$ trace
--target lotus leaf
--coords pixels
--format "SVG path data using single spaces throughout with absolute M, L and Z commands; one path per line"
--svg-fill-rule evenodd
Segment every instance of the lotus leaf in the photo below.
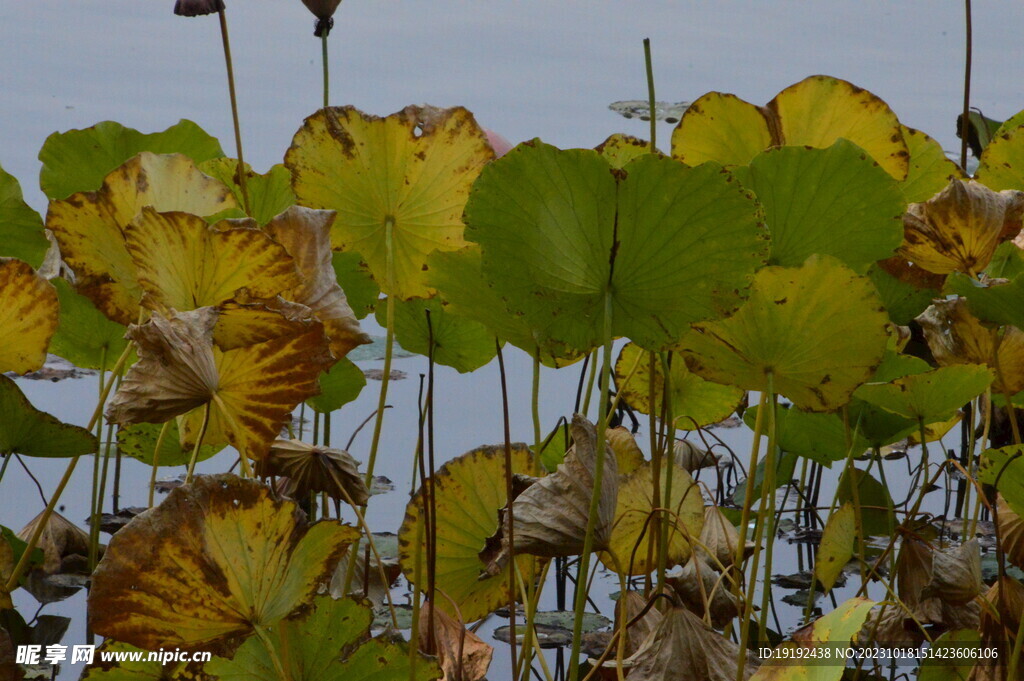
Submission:
M 520 145 L 482 171 L 466 206 L 466 237 L 482 245 L 484 278 L 504 299 L 513 313 L 521 313 L 540 337 L 560 341 L 582 352 L 604 342 L 604 324 L 609 322 L 612 336 L 627 336 L 643 348 L 660 349 L 677 340 L 692 321 L 721 316 L 737 307 L 755 271 L 764 262 L 768 247 L 757 202 L 715 163 L 693 168 L 650 154 L 638 157 L 618 171 L 593 150 L 560 150 L 536 140 Z
M 154 458 L 161 431 L 166 424 L 168 428 L 160 445 L 160 450 L 156 460 L 158 466 L 179 466 L 188 464 L 192 456 L 192 449 L 182 446 L 177 419 L 164 424 L 139 423 L 119 428 L 117 434 L 119 452 L 152 466 Z M 223 445 L 215 445 L 203 444 L 195 460 L 202 461 L 209 459 L 222 449 Z
M 925 202 L 911 204 L 904 216 L 904 241 L 899 253 L 920 267 L 933 273 L 942 274 L 958 271 L 974 276 L 986 268 L 1000 243 L 1016 236 L 1021 230 L 1024 213 L 1024 192 L 1008 190 L 997 193 L 977 182 L 953 179 L 942 191 Z
M 886 261 L 881 261 L 872 265 L 867 271 L 867 275 L 873 282 L 891 321 L 895 324 L 903 326 L 907 325 L 931 303 L 932 299 L 939 297 L 940 291 L 934 288 L 922 288 L 901 280 L 888 271 L 885 266 Z
M 51 201 L 46 222 L 60 245 L 62 256 L 75 271 L 77 291 L 92 300 L 100 310 L 112 320 L 125 325 L 138 321 L 142 290 L 139 285 L 136 269 L 125 243 L 125 231 L 145 205 L 157 211 L 182 211 L 201 216 L 214 215 L 236 206 L 234 198 L 223 184 L 201 173 L 190 159 L 179 154 L 161 155 L 143 152 L 112 171 L 98 190 L 81 192 L 62 200 Z
M 55 289 L 50 283 L 40 276 L 25 262 L 11 258 L 0 258 L 0 374 L 11 371 L 22 374 L 41 368 L 46 360 L 47 349 L 57 327 L 59 304 Z
M 50 350 L 55 354 L 82 368 L 100 370 L 112 370 L 127 345 L 125 337 L 126 327 L 110 320 L 97 309 L 89 299 L 76 293 L 66 279 L 57 278 L 50 280 L 56 289 L 60 307 L 59 324 L 51 342 Z
M 891 510 L 894 506 L 889 490 L 870 474 L 858 468 L 847 468 L 838 482 L 836 497 L 837 503 L 842 504 L 848 503 L 860 506 L 861 526 L 865 536 L 891 536 L 896 525 L 895 517 Z M 853 494 L 856 487 L 856 496 Z
M 0 167 L 0 256 L 18 258 L 37 268 L 42 264 L 49 246 L 40 215 L 25 203 L 18 181 Z
M 429 107 L 410 107 L 382 119 L 348 107 L 322 109 L 305 120 L 285 157 L 285 164 L 292 172 L 293 188 L 300 203 L 313 208 L 337 210 L 338 218 L 332 231 L 332 245 L 338 250 L 360 252 L 384 293 L 401 299 L 429 296 L 433 291 L 425 282 L 424 264 L 433 250 L 456 250 L 464 245 L 462 214 L 468 193 L 482 166 L 495 157 L 484 133 L 467 110 L 460 108 L 442 110 Z
M 57 512 L 51 512 L 47 518 L 45 511 L 40 513 L 16 534 L 18 538 L 27 542 L 34 533 L 41 522 L 45 522 L 36 547 L 42 550 L 44 557 L 42 568 L 47 575 L 61 572 L 64 559 L 74 556 L 83 558 L 89 554 L 89 535 Z
M 583 416 L 575 413 L 570 428 L 574 444 L 555 472 L 542 478 L 528 480 L 529 486 L 501 511 L 498 527 L 480 554 L 480 559 L 487 563 L 486 574 L 492 577 L 505 569 L 510 555 L 524 553 L 548 557 L 579 555 L 584 550 L 591 501 L 594 491 L 598 456 L 605 456 L 596 523 L 593 527 L 592 546 L 594 551 L 611 550 L 619 483 L 615 453 L 606 441 L 603 452 L 599 453 L 596 428 Z M 511 506 L 513 535 L 512 544 L 506 530 L 506 516 Z
M 350 252 L 334 252 L 332 256 L 332 267 L 335 272 L 336 279 L 343 290 L 356 317 L 361 320 L 374 310 L 380 294 L 380 289 L 374 281 L 367 266 L 358 253 Z
M 258 225 L 264 225 L 296 203 L 295 196 L 291 188 L 291 173 L 281 164 L 275 164 L 264 174 L 255 173 L 247 164 L 245 181 L 251 215 Z M 202 172 L 223 182 L 232 192 L 239 206 L 243 205 L 241 189 L 237 183 L 236 175 L 238 168 L 238 160 L 226 157 L 219 157 L 200 163 L 199 168 Z
M 673 156 L 690 165 L 713 161 L 731 165 L 747 165 L 760 151 L 777 146 L 804 146 L 826 148 L 842 137 L 867 151 L 894 179 L 903 180 L 908 176 L 909 154 L 898 119 L 885 102 L 869 92 L 840 79 L 819 75 L 809 77 L 783 90 L 765 107 L 756 107 L 732 95 L 712 92 L 695 101 L 683 116 L 673 134 L 672 142 Z
M 658 543 L 648 519 L 655 510 L 652 497 L 653 481 L 653 463 L 646 463 L 620 481 L 609 547 L 618 559 L 618 563 L 607 553 L 601 553 L 601 561 L 609 568 L 617 571 L 620 567 L 628 575 L 646 575 L 656 567 L 647 562 L 651 543 Z M 660 479 L 661 506 L 671 512 L 662 516 L 663 522 L 667 527 L 667 567 L 681 565 L 689 559 L 693 550 L 692 540 L 700 536 L 705 517 L 703 496 L 687 470 L 678 465 L 673 467 L 671 496 L 667 487 L 669 464 L 667 458 L 663 461 Z
M 621 169 L 630 161 L 640 156 L 651 153 L 650 142 L 631 136 L 617 133 L 610 136 L 594 149 L 614 168 Z
M 1015 327 L 1006 327 L 1001 334 L 996 329 L 988 328 L 969 312 L 967 299 L 938 300 L 916 319 L 922 328 L 929 347 L 937 362 L 943 366 L 966 364 L 988 365 L 996 376 L 991 388 L 997 393 L 1012 395 L 1024 389 L 1024 333 Z
M 829 516 L 823 531 L 814 566 L 814 573 L 826 592 L 832 589 L 846 564 L 853 556 L 855 536 L 855 507 L 849 503 L 844 503 Z
M 763 207 L 771 238 L 770 265 L 799 266 L 814 253 L 833 255 L 856 271 L 864 271 L 871 263 L 891 255 L 902 241 L 901 217 L 906 204 L 895 180 L 861 149 L 847 140 L 841 138 L 826 149 L 802 147 L 783 147 L 762 152 L 751 161 L 749 166 L 734 169 L 737 178 L 756 194 Z
M 172 310 L 180 312 L 219 304 L 231 299 L 239 289 L 245 288 L 252 297 L 266 298 L 298 288 L 303 284 L 293 259 L 285 248 L 266 233 L 253 227 L 235 227 L 226 220 L 210 227 L 201 217 L 181 212 L 159 213 L 145 206 L 139 215 L 125 230 L 125 243 L 136 269 L 139 286 L 144 292 L 142 305 L 166 315 Z
M 979 166 L 974 176 L 977 181 L 996 191 L 1010 189 L 1019 190 L 1024 189 L 1024 127 L 1018 126 L 1005 127 L 1000 129 L 985 150 L 979 160 Z
M 494 649 L 452 616 L 439 609 L 435 612 L 428 601 L 420 611 L 420 650 L 436 650 L 444 681 L 483 681 L 491 662 Z M 429 641 L 429 622 L 432 616 L 436 642 Z M 535 619 L 536 624 L 545 625 Z
M 353 401 L 358 397 L 366 383 L 366 377 L 362 370 L 347 358 L 343 358 L 328 370 L 321 373 L 318 380 L 321 393 L 306 400 L 306 404 L 315 410 L 325 414 L 332 412 Z
M 939 143 L 927 134 L 905 126 L 901 126 L 903 137 L 907 144 L 910 155 L 909 171 L 906 179 L 901 185 L 905 201 L 911 203 L 926 201 L 946 187 L 951 178 L 966 179 L 965 175 L 958 165 L 949 159 Z
M 740 613 L 742 607 L 738 597 L 731 593 L 729 582 L 723 578 L 716 568 L 712 568 L 695 557 L 691 557 L 683 567 L 666 574 L 666 581 L 690 611 L 700 617 L 708 619 L 714 628 L 722 628 Z
M 633 434 L 623 426 L 606 429 L 606 440 L 616 456 L 618 473 L 621 477 L 625 477 L 640 467 L 645 463 L 644 456 Z M 563 453 L 567 450 L 563 446 Z
M 710 505 L 704 507 L 704 520 L 700 535 L 700 544 L 695 549 L 695 553 L 708 567 L 718 570 L 719 566 L 728 567 L 734 564 L 739 540 L 739 534 L 735 526 L 728 520 L 719 507 Z M 754 543 L 749 540 L 745 542 L 744 552 L 746 558 L 753 552 Z
M 932 423 L 950 418 L 956 410 L 986 390 L 994 379 L 993 372 L 982 366 L 966 364 L 939 368 L 928 372 L 907 376 L 885 384 L 875 383 L 864 385 L 857 390 L 856 396 L 864 401 L 908 419 L 921 423 Z
M 213 342 L 221 351 L 228 351 L 291 335 L 297 335 L 311 330 L 315 326 L 322 326 L 307 306 L 285 300 L 279 296 L 271 298 L 251 298 L 246 289 L 239 289 L 233 299 L 217 306 L 217 321 L 213 331 Z
M 989 662 L 976 662 L 983 657 L 981 633 L 970 629 L 959 629 L 954 631 L 948 631 L 935 638 L 930 647 L 933 656 L 921 661 L 917 677 L 918 681 L 958 681 L 970 678 L 985 678 L 980 674 L 973 674 L 976 665 L 985 667 Z M 992 669 L 993 674 L 999 673 Z
M 123 425 L 141 422 L 162 423 L 170 418 L 188 413 L 179 424 L 186 447 L 194 443 L 203 419 L 203 405 L 210 404 L 209 422 L 204 442 L 211 444 L 229 442 L 244 455 L 257 459 L 263 456 L 296 405 L 317 391 L 316 377 L 332 362 L 321 325 L 315 324 L 299 333 L 228 351 L 222 351 L 214 346 L 212 333 L 218 315 L 213 308 L 201 308 L 166 319 L 155 313 L 145 325 L 129 327 L 129 337 L 135 342 L 140 359 L 129 371 L 107 409 L 108 420 Z
M 858 275 L 830 256 L 813 256 L 800 268 L 765 267 L 757 275 L 750 298 L 736 314 L 726 320 L 700 323 L 679 343 L 690 369 L 708 380 L 732 384 L 747 390 L 768 391 L 768 374 L 772 377 L 774 390 L 802 408 L 814 411 L 831 411 L 845 404 L 854 390 L 871 376 L 883 357 L 888 336 L 887 317 L 869 280 Z
M 434 491 L 438 515 L 436 521 L 437 532 L 436 587 L 456 603 L 463 622 L 478 620 L 509 601 L 507 567 L 497 576 L 480 579 L 484 564 L 477 555 L 498 527 L 498 512 L 507 502 L 504 474 L 504 446 L 486 446 L 475 449 L 449 461 L 438 470 L 435 476 Z M 417 526 L 423 522 L 423 493 L 421 489 L 407 507 L 405 518 L 399 532 L 400 562 L 407 579 L 414 579 L 415 553 L 421 551 L 425 565 L 425 543 L 417 544 Z M 531 452 L 525 445 L 517 443 L 512 446 L 512 473 L 524 474 L 532 472 L 534 464 Z M 530 570 L 533 560 L 527 556 L 517 556 L 516 563 L 525 580 L 530 578 Z M 438 600 L 438 608 L 455 615 L 446 598 Z M 421 578 L 425 584 L 426 573 L 425 569 Z
M 1016 513 L 1002 495 L 998 493 L 997 498 L 998 520 L 1001 546 L 1008 560 L 1019 567 L 1024 567 L 1024 518 Z
M 691 430 L 722 421 L 734 412 L 744 395 L 742 389 L 705 380 L 687 369 L 684 358 L 677 353 L 670 353 L 670 401 L 672 413 L 669 417 L 677 429 Z M 645 352 L 634 343 L 627 343 L 621 350 L 615 366 L 615 377 L 617 389 L 623 400 L 635 410 L 644 414 L 651 414 L 650 391 L 654 391 L 654 414 L 661 418 L 663 411 L 662 403 L 664 391 L 663 370 L 660 361 L 656 357 L 652 376 L 650 361 Z
M 568 365 L 580 359 L 582 355 L 556 343 L 544 343 L 536 337 L 527 322 L 520 316 L 511 314 L 502 298 L 483 278 L 480 246 L 471 243 L 456 252 L 436 251 L 428 258 L 428 283 L 437 289 L 448 311 L 480 323 L 487 327 L 493 335 L 516 346 L 533 356 L 539 352 L 541 362 L 547 366 L 555 368 Z
M 770 659 L 765 661 L 755 675 L 751 677 L 751 681 L 837 681 L 843 677 L 844 664 L 822 664 L 817 660 L 795 665 L 793 660 L 801 657 L 799 648 L 814 648 L 826 643 L 845 648 L 861 628 L 874 602 L 864 598 L 856 597 L 841 603 L 836 609 L 793 633 L 792 640 L 782 643 Z
M 175 647 L 224 653 L 233 648 L 230 639 L 273 627 L 310 602 L 329 576 L 348 545 L 358 537 L 358 531 L 334 521 L 322 521 L 306 529 L 305 517 L 293 502 L 273 499 L 270 489 L 257 482 L 226 474 L 198 478 L 191 484 L 176 488 L 160 506 L 145 511 L 115 534 L 94 574 L 89 600 L 89 621 L 95 632 L 149 650 Z
M 775 443 L 783 451 L 809 458 L 827 467 L 831 467 L 832 462 L 844 460 L 851 451 L 856 453 L 866 449 L 871 445 L 863 437 L 857 423 L 850 421 L 851 443 L 847 444 L 847 433 L 842 419 L 836 413 L 821 413 L 805 411 L 796 407 L 788 409 L 777 409 L 775 416 Z M 753 427 L 756 414 L 750 409 L 744 416 L 744 420 L 749 427 Z M 906 422 L 908 429 L 916 428 L 916 423 Z
M 197 164 L 223 155 L 219 142 L 191 121 L 183 120 L 161 132 L 145 134 L 111 121 L 101 122 L 89 128 L 52 134 L 48 137 L 39 154 L 39 158 L 43 165 L 40 175 L 40 186 L 49 199 L 63 199 L 76 192 L 91 191 L 100 188 L 109 173 L 140 152 L 151 152 L 157 154 L 183 154 Z
M 990 449 L 984 452 L 979 462 L 978 476 L 980 480 L 997 488 L 1012 510 L 1019 515 L 1024 515 L 1024 450 L 1019 446 L 1010 446 L 999 449 Z
M 438 299 L 398 301 L 389 297 L 378 306 L 376 313 L 378 323 L 385 326 L 388 305 L 395 304 L 394 323 L 396 338 L 403 348 L 427 356 L 432 350 L 429 342 L 433 341 L 433 359 L 437 363 L 454 368 L 461 373 L 471 372 L 485 365 L 493 359 L 496 353 L 495 337 L 484 325 L 466 317 L 457 316 L 447 312 Z M 428 311 L 430 316 L 429 327 L 427 319 Z
M 14 453 L 40 457 L 73 457 L 98 451 L 96 439 L 87 429 L 63 423 L 51 415 L 35 409 L 13 380 L 0 374 L 0 413 L 3 417 L 0 421 L 0 455 L 5 456 Z
M 282 476 L 288 478 L 287 495 L 297 499 L 307 498 L 311 494 L 323 492 L 335 500 L 351 501 L 355 505 L 365 506 L 371 494 L 358 470 L 359 463 L 348 452 L 338 449 L 314 445 L 298 440 L 277 439 L 271 446 L 268 455 L 258 463 L 255 473 L 261 477 Z
M 1018 327 L 1014 329 L 1018 334 L 1020 328 L 1024 327 L 1024 274 L 1019 275 L 1010 282 L 989 281 L 985 284 L 959 273 L 955 273 L 949 277 L 948 284 L 949 290 L 966 299 L 971 314 L 981 320 L 992 323 Z

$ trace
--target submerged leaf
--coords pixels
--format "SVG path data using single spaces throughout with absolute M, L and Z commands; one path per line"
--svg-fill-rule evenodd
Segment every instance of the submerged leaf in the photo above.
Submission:
M 188 650 L 229 651 L 231 639 L 252 633 L 255 628 L 274 628 L 281 620 L 311 602 L 319 587 L 328 581 L 337 561 L 359 532 L 336 521 L 322 521 L 306 529 L 305 517 L 293 502 L 273 499 L 268 487 L 229 474 L 197 478 L 192 484 L 176 488 L 160 506 L 145 511 L 114 535 L 104 557 L 94 573 L 89 602 L 89 623 L 97 633 L 149 650 L 178 647 Z
M 57 328 L 59 304 L 54 287 L 37 273 L 25 262 L 11 258 L 0 258 L 0 374 L 11 371 L 22 374 L 36 370 L 43 366 L 50 341 Z

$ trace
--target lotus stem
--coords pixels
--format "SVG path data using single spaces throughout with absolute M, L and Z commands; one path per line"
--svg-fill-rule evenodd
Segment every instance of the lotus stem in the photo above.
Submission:
M 247 181 L 241 136 L 233 66 L 225 9 L 220 9 L 218 13 L 227 73 L 230 99 L 237 156 L 237 179 L 242 197 L 244 210 L 247 215 L 251 215 L 250 201 L 247 189 Z
M 435 591 L 436 583 L 437 537 L 435 483 L 434 418 L 434 370 L 435 366 L 434 355 L 435 347 L 430 309 L 426 309 L 425 314 L 428 333 L 428 370 L 426 412 L 428 477 L 424 480 L 425 502 L 429 507 L 429 513 L 426 517 L 428 524 L 427 540 L 428 546 L 428 556 L 427 575 L 428 587 L 427 596 L 431 605 L 428 620 L 428 640 L 432 647 L 436 641 L 436 630 L 434 606 L 436 595 Z
M 285 671 L 276 649 L 269 637 L 267 633 L 261 625 L 257 624 L 253 624 L 253 628 L 267 651 L 278 674 L 281 679 L 289 679 L 291 678 Z
M 171 421 L 169 420 L 163 424 L 159 434 L 154 452 L 152 467 L 149 485 L 148 500 L 148 507 L 153 507 L 156 477 L 159 464 L 159 454 L 166 435 L 170 427 Z
M 328 32 L 324 30 L 321 34 L 322 58 L 323 82 L 323 108 L 328 108 L 329 104 L 329 78 L 328 45 Z
M 516 616 L 515 553 L 514 542 L 513 479 L 511 445 L 510 424 L 506 375 L 501 344 L 498 338 L 495 338 L 496 355 L 498 359 L 502 401 L 504 436 L 504 450 L 505 464 L 504 469 L 507 501 L 505 519 L 506 523 L 505 534 L 508 540 L 510 565 L 508 581 L 509 595 L 510 642 L 511 670 L 517 670 L 516 638 L 515 631 Z
M 204 407 L 202 423 L 195 443 L 188 467 L 185 483 L 186 485 L 191 483 L 193 478 L 194 470 L 205 434 L 208 427 L 212 401 L 207 401 Z M 245 461 L 247 454 L 244 452 L 240 452 L 241 461 Z
M 524 638 L 522 653 L 519 658 L 515 676 L 523 681 L 528 681 L 532 667 L 532 650 L 542 650 L 534 626 L 534 618 L 536 614 L 539 596 L 541 589 L 534 589 L 532 584 L 525 585 L 518 563 L 512 563 L 521 597 L 526 605 L 526 616 L 525 629 L 527 634 Z M 545 657 L 542 653 L 535 656 L 539 659 L 547 681 L 552 681 L 552 676 Z M 547 573 L 548 563 L 545 567 L 541 582 Z M 510 631 L 514 638 L 515 634 L 514 629 Z
M 373 434 L 367 466 L 366 483 L 369 487 L 372 480 L 381 432 L 392 363 L 394 338 L 394 302 L 390 293 L 387 300 L 386 317 L 386 333 L 384 366 Z M 394 219 L 389 217 L 385 221 L 385 237 L 387 257 L 386 262 L 386 279 L 392 292 L 395 288 L 393 231 L 394 227 Z
M 410 670 L 409 679 L 416 679 L 415 671 L 419 648 L 419 618 L 421 607 L 421 590 L 419 586 L 422 578 L 422 560 L 424 532 L 424 518 L 422 514 L 416 520 L 416 535 L 413 571 L 413 612 L 409 650 L 409 664 Z
M 590 356 L 591 363 L 587 380 L 587 384 L 584 396 L 582 408 L 580 412 L 586 416 L 589 412 L 589 408 L 595 380 L 597 365 L 597 351 L 595 350 Z
M 652 509 L 661 507 L 660 488 L 660 472 L 662 456 L 662 452 L 658 444 L 655 408 L 655 385 L 653 379 L 655 372 L 656 353 L 649 350 L 648 357 L 648 417 L 649 437 L 652 461 Z M 651 518 L 651 532 L 653 537 L 660 537 L 660 513 L 654 512 Z M 647 566 L 653 565 L 655 561 L 655 546 L 660 543 L 656 541 L 647 541 Z M 649 570 L 645 577 L 645 597 L 649 597 L 652 586 Z M 658 585 L 660 593 L 663 575 L 658 574 Z
M 668 508 L 672 498 L 672 485 L 675 462 L 674 444 L 676 428 L 671 401 L 671 364 L 669 355 L 662 353 L 660 357 L 662 373 L 662 397 L 663 423 L 667 425 L 668 433 L 665 442 L 665 457 L 662 464 L 665 469 L 665 482 L 664 491 L 661 496 L 663 508 Z M 657 556 L 658 585 L 659 590 L 664 586 L 668 555 L 668 542 L 670 519 L 663 511 L 659 513 L 663 520 L 658 525 L 658 533 L 655 537 L 658 543 Z M 673 519 L 671 526 L 676 526 Z
M 579 681 L 579 659 L 584 611 L 587 600 L 587 577 L 593 545 L 593 536 L 597 521 L 598 511 L 600 503 L 605 460 L 606 434 L 608 419 L 607 411 L 601 407 L 597 427 L 596 459 L 594 474 L 594 488 L 591 496 L 587 527 L 584 539 L 583 551 L 579 559 L 579 576 L 577 580 L 574 607 L 574 621 L 569 676 L 570 681 Z M 599 384 L 602 397 L 607 394 L 612 365 L 612 324 L 613 300 L 610 285 L 605 289 L 603 317 L 603 359 Z
M 656 144 L 656 122 L 655 109 L 656 103 L 651 50 L 651 43 L 649 38 L 644 38 L 643 42 L 648 90 L 650 122 L 650 153 L 656 153 L 657 149 Z
M 965 0 L 965 65 L 963 109 L 960 129 L 961 137 L 961 168 L 966 174 L 967 166 L 966 162 L 967 158 L 968 141 L 970 125 L 969 121 L 970 107 L 970 94 L 972 63 L 972 15 L 971 0 Z
M 776 420 L 777 398 L 773 384 L 773 374 L 769 372 L 767 376 L 770 396 L 769 400 L 768 451 L 765 462 L 766 471 L 762 499 L 768 498 L 768 513 L 764 521 L 767 526 L 765 534 L 767 538 L 765 553 L 765 564 L 761 612 L 759 619 L 759 641 L 766 641 L 766 625 L 771 593 L 770 585 L 774 543 L 775 537 L 776 501 L 775 490 L 777 486 L 776 473 L 777 464 L 776 459 L 777 450 L 776 437 Z M 755 543 L 760 544 L 760 536 Z

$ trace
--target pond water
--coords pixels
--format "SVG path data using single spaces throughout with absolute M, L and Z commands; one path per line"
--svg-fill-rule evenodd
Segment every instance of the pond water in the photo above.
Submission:
M 410 104 L 465 105 L 484 124 L 514 142 L 537 137 L 562 147 L 593 146 L 615 131 L 647 137 L 648 123 L 622 118 L 606 108 L 613 101 L 646 96 L 641 39 L 651 37 L 659 100 L 691 100 L 710 90 L 730 91 L 761 104 L 782 88 L 816 72 L 848 79 L 887 100 L 905 124 L 928 132 L 950 150 L 959 147 L 953 128 L 962 101 L 964 13 L 960 3 L 856 1 L 811 4 L 798 0 L 683 3 L 667 0 L 639 3 L 522 1 L 493 3 L 346 0 L 339 9 L 331 39 L 332 104 L 350 104 L 381 116 Z M 46 202 L 37 187 L 39 148 L 48 134 L 111 119 L 147 132 L 166 128 L 181 118 L 193 119 L 234 151 L 217 20 L 173 17 L 172 2 L 38 0 L 0 3 L 0 64 L 1 165 L 20 180 L 29 203 L 42 212 Z M 260 171 L 280 161 L 296 128 L 320 103 L 319 42 L 312 37 L 313 18 L 297 0 L 235 0 L 229 11 L 247 161 Z M 975 1 L 975 43 L 972 103 L 997 120 L 1024 108 L 1024 83 L 1015 70 L 1024 55 L 1019 37 L 1024 5 Z M 442 460 L 502 437 L 497 362 L 467 377 L 441 367 L 437 380 L 438 453 Z M 374 528 L 396 530 L 404 509 L 414 446 L 417 382 L 427 363 L 419 357 L 395 363 L 408 377 L 392 385 L 378 471 L 396 481 L 397 490 L 370 507 Z M 96 388 L 95 377 L 53 383 L 18 380 L 33 403 L 67 421 L 84 424 L 91 414 Z M 14 464 L 0 486 L 0 523 L 18 529 L 43 508 L 36 487 Z M 515 349 L 508 351 L 513 439 L 531 440 L 529 359 Z M 545 428 L 571 410 L 578 373 L 570 370 L 543 372 L 541 409 Z M 335 441 L 342 440 L 375 407 L 378 383 L 371 380 L 360 398 L 333 417 Z M 86 518 L 92 462 L 84 459 L 62 501 L 64 515 L 77 522 Z M 133 461 L 125 462 L 121 506 L 144 505 L 147 468 Z M 76 615 L 63 642 L 84 642 L 83 595 L 44 612 Z M 64 468 L 63 461 L 30 460 L 30 465 L 48 496 Z M 507 652 L 499 646 L 490 678 L 506 678 Z M 21 590 L 15 601 L 28 618 L 36 603 Z M 199 468 L 217 472 L 229 465 L 222 455 Z M 353 450 L 365 453 L 370 433 L 366 428 Z M 672 126 L 661 124 L 657 134 L 665 149 Z M 79 670 L 68 667 L 59 678 L 76 678 Z

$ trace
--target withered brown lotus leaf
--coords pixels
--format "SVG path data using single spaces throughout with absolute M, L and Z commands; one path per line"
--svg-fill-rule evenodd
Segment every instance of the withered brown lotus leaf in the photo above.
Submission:
M 925 640 L 924 632 L 903 608 L 896 604 L 888 603 L 874 606 L 870 611 L 855 639 L 858 645 L 875 646 L 893 649 L 906 648 L 918 648 Z
M 233 299 L 218 306 L 218 320 L 213 332 L 213 341 L 220 350 L 227 351 L 291 335 L 301 335 L 319 324 L 312 311 L 304 305 L 286 300 L 279 296 L 267 299 L 253 298 L 247 289 L 238 290 Z
M 700 541 L 706 549 L 700 546 L 695 547 L 695 554 L 704 560 L 705 564 L 715 569 L 719 569 L 719 565 L 729 567 L 734 563 L 739 539 L 739 533 L 735 527 L 717 506 L 710 505 L 704 507 L 704 523 L 701 530 Z M 755 544 L 747 539 L 744 549 L 744 559 L 752 554 Z
M 931 352 L 940 365 L 945 366 L 960 364 L 983 364 L 991 367 L 996 375 L 992 390 L 1001 394 L 1015 394 L 1024 389 L 1024 332 L 1013 326 L 1004 327 L 1000 338 L 996 329 L 985 327 L 969 310 L 967 300 L 962 297 L 957 299 L 936 301 L 915 320 L 921 325 Z
M 494 649 L 452 616 L 440 609 L 433 612 L 435 640 L 431 646 L 428 624 L 433 607 L 429 600 L 420 611 L 419 634 L 420 650 L 435 650 L 443 673 L 442 681 L 481 681 L 485 677 L 491 662 Z
M 929 581 L 921 591 L 921 598 L 936 597 L 945 603 L 953 605 L 964 605 L 982 593 L 984 585 L 982 580 L 980 547 L 977 539 L 973 539 L 959 546 L 934 551 L 932 561 L 932 568 Z
M 174 11 L 176 15 L 189 17 L 207 15 L 221 11 L 225 9 L 225 5 L 223 0 L 176 0 Z
M 365 505 L 370 495 L 364 480 L 358 470 L 358 463 L 347 451 L 314 445 L 298 440 L 277 439 L 272 443 L 268 455 L 257 463 L 256 474 L 262 477 L 273 476 L 283 476 L 289 480 L 286 488 L 288 495 L 296 499 L 305 497 L 312 493 L 327 493 L 331 498 L 359 505 Z
M 292 501 L 274 499 L 269 489 L 261 483 L 227 474 L 198 478 L 191 484 L 176 488 L 161 505 L 141 513 L 115 535 L 94 574 L 88 605 L 90 624 L 96 633 L 149 650 L 180 647 L 185 650 L 209 650 L 223 655 L 233 649 L 233 640 L 253 633 L 255 629 L 271 627 L 310 602 L 329 579 L 340 556 L 358 536 L 358 530 L 327 519 L 307 528 L 305 516 Z
M 1024 192 L 1013 190 L 994 192 L 976 181 L 952 179 L 945 189 L 926 202 L 910 204 L 904 216 L 904 241 L 899 251 L 901 255 L 918 266 L 937 274 L 947 274 L 954 271 L 975 275 L 987 267 L 998 245 L 1004 241 L 1014 239 L 1021 230 L 1024 213 Z
M 671 573 L 666 579 L 682 600 L 684 605 L 697 615 L 703 618 L 707 612 L 713 627 L 721 628 L 740 613 L 740 600 L 731 593 L 731 584 L 721 574 L 695 558 L 691 558 L 685 565 Z
M 324 324 L 335 357 L 340 359 L 356 346 L 372 342 L 370 337 L 362 331 L 342 289 L 339 285 L 332 264 L 330 233 L 336 217 L 336 211 L 310 209 L 299 206 L 293 206 L 271 220 L 263 229 L 282 245 L 294 260 L 303 281 L 302 285 L 284 293 L 285 298 L 308 306 Z
M 677 464 L 691 473 L 703 468 L 715 468 L 722 455 L 708 451 L 688 440 L 676 440 L 672 450 Z
M 13 572 L 15 565 L 13 549 L 10 544 L 4 539 L 0 538 L 0 610 L 10 609 L 14 607 L 10 595 L 5 586 Z
M 70 556 L 89 556 L 89 535 L 60 514 L 56 512 L 52 512 L 40 537 L 38 547 L 42 549 L 44 557 L 43 569 L 46 574 L 60 573 L 64 559 Z M 28 541 L 45 514 L 42 512 L 17 533 L 18 537 L 24 541 Z
M 714 630 L 686 608 L 676 607 L 666 612 L 658 626 L 635 653 L 624 662 L 631 668 L 628 677 L 631 681 L 737 681 L 739 650 L 737 645 Z M 747 679 L 757 670 L 757 663 L 748 655 L 741 678 Z
M 367 544 L 364 540 L 359 547 L 361 554 L 356 563 L 348 595 L 343 592 L 347 578 L 347 572 L 349 564 L 347 557 L 340 560 L 331 580 L 329 594 L 336 599 L 352 595 L 358 600 L 368 599 L 374 607 L 386 606 L 387 600 L 387 593 L 401 574 L 401 567 L 397 559 L 382 556 L 382 563 L 379 563 Z
M 635 622 L 626 628 L 626 636 L 625 653 L 627 657 L 633 655 L 656 628 L 662 619 L 662 614 L 657 608 L 651 607 Z M 620 628 L 624 619 L 626 623 L 632 622 L 647 605 L 647 601 L 640 592 L 628 590 L 620 598 L 616 606 L 616 631 Z
M 571 422 L 571 434 L 575 443 L 555 472 L 536 481 L 515 498 L 512 504 L 514 545 L 514 552 L 549 557 L 579 555 L 583 550 L 597 459 L 597 434 L 594 425 L 577 413 Z M 605 459 L 598 517 L 593 533 L 592 549 L 596 551 L 607 549 L 610 544 L 619 486 L 616 456 L 610 446 L 605 443 Z M 482 555 L 481 559 L 487 562 L 486 575 L 493 575 L 500 571 L 508 561 L 510 550 L 508 539 L 504 532 L 506 509 L 502 509 L 499 529 L 487 543 L 493 547 L 500 539 L 500 548 L 494 555 Z
M 1024 567 L 1024 520 L 1012 509 L 1000 493 L 997 497 L 997 507 L 1001 546 L 1008 560 L 1019 567 Z

